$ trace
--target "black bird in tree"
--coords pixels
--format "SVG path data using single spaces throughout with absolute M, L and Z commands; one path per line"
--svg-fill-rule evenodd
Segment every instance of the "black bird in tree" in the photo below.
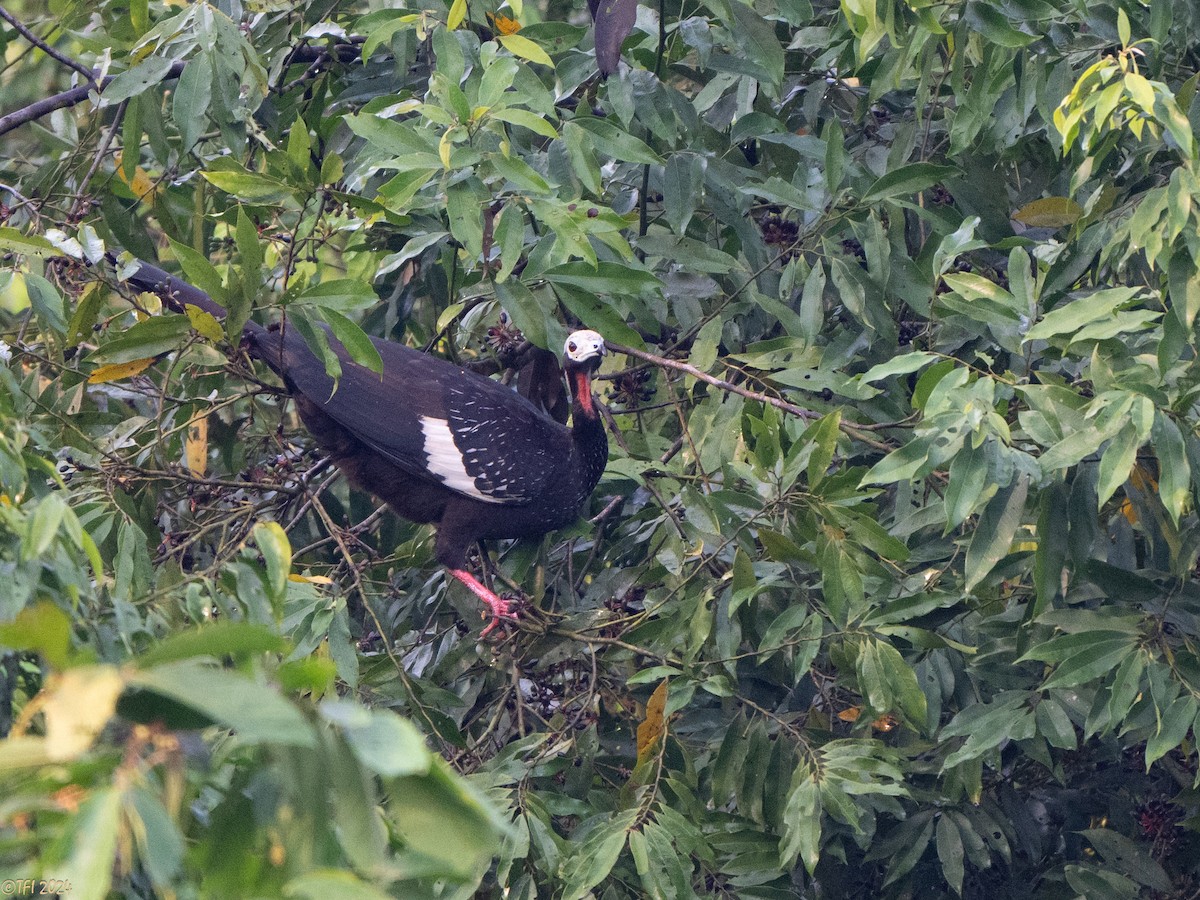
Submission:
M 508 601 L 496 595 L 466 569 L 469 548 L 479 540 L 535 537 L 572 523 L 596 485 L 607 463 L 608 441 L 592 394 L 591 379 L 606 351 L 602 336 L 591 330 L 574 331 L 565 342 L 563 364 L 571 388 L 573 428 L 567 428 L 501 383 L 400 344 L 371 337 L 383 361 L 383 376 L 355 362 L 331 333 L 329 339 L 343 370 L 337 386 L 295 328 L 268 329 L 250 320 L 243 328 L 244 345 L 282 378 L 308 431 L 354 485 L 377 496 L 406 520 L 437 525 L 436 558 L 454 578 L 466 585 L 491 611 L 493 621 L 482 631 L 485 636 L 504 619 L 517 619 Z M 192 304 L 219 318 L 227 311 L 202 291 L 148 263 L 124 279 L 139 290 L 155 293 L 178 312 Z

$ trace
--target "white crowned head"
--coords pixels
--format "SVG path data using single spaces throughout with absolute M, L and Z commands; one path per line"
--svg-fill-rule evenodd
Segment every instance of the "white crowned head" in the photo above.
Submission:
M 564 349 L 565 358 L 571 362 L 581 364 L 604 355 L 606 350 L 603 338 L 600 334 L 592 330 L 579 330 L 570 334 L 565 342 Z

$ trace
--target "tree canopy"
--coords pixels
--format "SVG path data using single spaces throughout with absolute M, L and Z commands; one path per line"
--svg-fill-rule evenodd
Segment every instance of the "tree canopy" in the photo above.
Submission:
M 1200 5 L 1184 0 L 756 0 L 334 3 L 15 0 L 0 13 L 0 873 L 72 897 L 746 897 L 1194 898 L 1200 886 L 1200 516 L 1200 380 L 1196 320 L 1200 307 Z M 346 484 L 305 433 L 276 378 L 238 350 L 249 317 L 295 326 L 338 377 L 323 323 L 363 366 L 379 365 L 367 334 L 403 342 L 553 396 L 554 380 L 527 378 L 536 347 L 558 352 L 571 327 L 595 328 L 617 348 L 600 372 L 612 443 L 608 467 L 580 522 L 543 540 L 490 547 L 494 576 L 528 595 L 523 623 L 481 639 L 476 600 L 433 563 L 431 529 L 401 521 Z M 230 310 L 225 320 L 122 286 L 139 257 L 171 270 Z

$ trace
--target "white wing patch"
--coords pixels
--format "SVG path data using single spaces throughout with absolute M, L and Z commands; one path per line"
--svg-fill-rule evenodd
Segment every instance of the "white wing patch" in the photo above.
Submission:
M 462 494 L 485 502 L 504 503 L 504 499 L 489 495 L 479 489 L 474 478 L 467 472 L 462 454 L 455 442 L 449 424 L 446 420 L 423 415 L 420 420 L 423 437 L 423 449 L 427 457 L 427 469 L 448 487 Z

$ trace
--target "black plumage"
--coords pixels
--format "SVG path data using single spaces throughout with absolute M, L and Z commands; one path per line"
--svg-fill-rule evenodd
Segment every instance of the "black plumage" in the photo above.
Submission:
M 405 519 L 437 525 L 436 559 L 488 606 L 494 616 L 484 635 L 505 618 L 516 618 L 508 604 L 465 570 L 469 547 L 478 540 L 535 537 L 573 522 L 598 481 L 607 461 L 608 442 L 591 393 L 591 377 L 605 352 L 602 337 L 593 331 L 575 331 L 565 343 L 563 365 L 571 385 L 573 426 L 569 429 L 499 382 L 399 344 L 371 338 L 383 361 L 383 376 L 355 363 L 331 333 L 328 340 L 341 361 L 342 373 L 336 385 L 295 328 L 267 329 L 251 320 L 242 331 L 247 348 L 282 377 L 308 431 L 354 485 L 377 496 Z M 205 293 L 144 262 L 127 280 L 134 287 L 160 295 L 168 305 L 181 310 L 189 303 L 221 318 L 226 311 Z

